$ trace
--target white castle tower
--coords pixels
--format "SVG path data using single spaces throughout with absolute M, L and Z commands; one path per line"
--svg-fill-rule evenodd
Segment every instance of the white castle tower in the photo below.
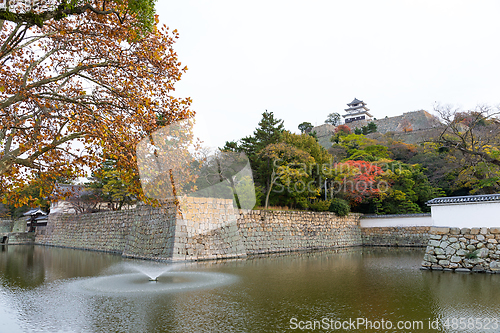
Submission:
M 345 124 L 350 123 L 354 121 L 363 120 L 371 121 L 373 117 L 368 111 L 370 110 L 366 107 L 366 103 L 355 98 L 354 99 L 351 103 L 347 104 L 350 107 L 346 109 L 345 108 L 346 114 L 342 115 L 343 118 L 345 118 Z

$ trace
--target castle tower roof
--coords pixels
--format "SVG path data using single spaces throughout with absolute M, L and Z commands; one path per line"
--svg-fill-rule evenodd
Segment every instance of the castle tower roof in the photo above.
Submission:
M 352 101 L 353 102 L 346 104 L 350 107 L 346 109 L 345 108 L 346 114 L 341 117 L 345 117 L 345 123 L 349 123 L 349 122 L 361 120 L 365 119 L 369 120 L 373 117 L 368 111 L 370 110 L 366 107 L 366 103 L 356 98 Z
M 360 104 L 366 105 L 366 103 L 364 103 L 364 102 L 357 99 L 358 98 L 353 98 L 355 99 L 350 103 L 346 104 L 349 106 L 356 105 L 362 103 Z

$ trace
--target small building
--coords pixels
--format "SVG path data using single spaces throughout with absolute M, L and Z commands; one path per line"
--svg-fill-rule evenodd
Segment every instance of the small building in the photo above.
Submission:
M 434 226 L 446 227 L 469 228 L 477 227 L 488 228 L 500 226 L 500 194 L 491 194 L 487 195 L 478 195 L 434 198 L 426 203 L 431 207 L 431 213 Z
M 46 226 L 47 224 L 47 216 L 48 214 L 44 212 L 39 208 L 34 208 L 23 214 L 26 218 L 27 225 L 29 232 L 34 232 L 36 227 L 39 226 Z
M 364 102 L 355 98 L 352 102 L 348 104 L 349 108 L 345 109 L 346 112 L 347 113 L 341 116 L 346 119 L 343 121 L 347 124 L 356 121 L 363 120 L 370 121 L 374 118 L 369 112 L 369 110 Z

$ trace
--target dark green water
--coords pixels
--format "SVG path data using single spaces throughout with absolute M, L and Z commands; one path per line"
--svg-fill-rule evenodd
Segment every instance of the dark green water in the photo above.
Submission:
M 341 332 L 500 332 L 500 301 L 500 275 L 471 274 L 419 271 L 424 249 L 364 248 L 256 257 L 245 260 L 183 264 L 161 264 L 123 259 L 119 256 L 92 252 L 32 246 L 0 247 L 0 332 L 264 332 L 324 331 Z M 148 276 L 140 271 L 159 277 L 157 282 L 150 282 Z M 429 328 L 429 323 L 440 324 L 438 329 Z M 366 320 L 371 321 L 372 329 L 366 329 Z M 399 321 L 408 328 L 397 329 Z M 316 330 L 306 329 L 312 327 L 317 320 Z

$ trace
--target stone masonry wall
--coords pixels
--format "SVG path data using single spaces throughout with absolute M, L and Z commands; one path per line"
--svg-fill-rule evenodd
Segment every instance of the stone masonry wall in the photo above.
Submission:
M 430 237 L 422 265 L 422 269 L 445 270 L 460 272 L 477 272 L 500 273 L 500 228 L 441 228 L 433 227 L 430 231 Z
M 126 257 L 160 260 L 201 260 L 242 257 L 248 254 L 266 253 L 362 245 L 359 224 L 359 214 L 352 214 L 347 217 L 341 218 L 332 213 L 299 212 L 285 211 L 238 211 L 233 208 L 232 200 L 197 198 L 182 200 L 180 213 L 174 205 L 163 209 L 141 206 L 132 210 L 78 215 L 58 214 L 50 216 L 47 227 L 38 227 L 35 243 L 39 244 L 120 253 Z
M 120 253 L 125 257 L 158 260 L 202 260 L 243 257 L 247 255 L 313 249 L 344 247 L 365 245 L 402 246 L 425 246 L 429 236 L 429 227 L 384 227 L 360 228 L 360 214 L 351 214 L 346 217 L 340 217 L 328 212 L 262 211 L 235 210 L 232 200 L 203 198 L 185 198 L 181 200 L 180 210 L 172 203 L 162 208 L 142 206 L 130 210 L 77 215 L 71 214 L 50 214 L 47 227 L 37 227 L 35 243 L 39 244 Z
M 346 217 L 339 217 L 332 213 L 280 211 L 244 211 L 238 220 L 238 225 L 247 254 L 252 254 L 280 252 L 309 249 L 316 249 L 338 247 L 344 247 L 362 245 L 359 223 L 360 214 L 351 214 Z
M 127 257 L 154 260 L 166 260 L 172 257 L 174 249 L 174 242 L 177 229 L 176 224 L 176 219 L 177 209 L 173 204 L 162 208 L 155 208 L 144 206 L 131 210 L 123 211 L 123 221 L 121 225 L 123 229 L 124 240 L 123 238 L 123 244 L 119 247 L 118 252 L 122 251 L 122 256 Z
M 121 253 L 125 251 L 127 256 L 153 258 L 168 251 L 168 244 L 162 234 L 171 234 L 171 225 L 175 217 L 172 210 L 142 206 L 132 210 L 103 212 L 99 213 L 75 215 L 71 214 L 58 214 L 50 215 L 46 228 L 37 227 L 36 243 L 38 244 Z
M 203 198 L 184 198 L 181 202 L 181 213 L 177 221 L 174 250 L 172 260 L 200 260 L 241 257 L 246 256 L 244 245 L 237 224 L 237 212 L 233 206 L 233 200 L 227 199 Z
M 17 233 L 9 233 L 8 236 L 8 244 L 11 245 L 28 245 L 33 244 L 35 237 L 34 233 L 30 232 L 31 233 L 25 232 L 21 232 Z
M 425 247 L 427 244 L 430 236 L 429 232 L 431 227 L 421 226 L 413 226 L 411 227 L 379 227 L 361 228 L 361 232 L 363 245 L 372 246 L 408 246 Z
M 7 233 L 11 232 L 13 227 L 14 221 L 9 219 L 0 219 L 0 233 Z

